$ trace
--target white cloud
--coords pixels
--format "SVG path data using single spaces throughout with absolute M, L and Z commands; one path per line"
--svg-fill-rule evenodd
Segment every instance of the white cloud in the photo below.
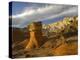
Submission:
M 78 16 L 78 8 L 76 7 L 71 7 L 73 8 L 66 9 L 66 10 L 61 12 L 61 13 L 53 15 L 49 17 L 44 19 L 44 20 L 49 19 L 56 18 L 62 16 L 66 17 L 67 16 Z
M 78 7 L 77 6 L 67 5 L 46 5 L 43 7 L 37 7 L 36 9 L 34 8 L 30 8 L 32 9 L 25 8 L 22 12 L 22 13 L 14 15 L 12 15 L 12 21 L 15 26 L 16 24 L 19 25 L 23 24 L 24 22 L 35 21 L 44 20 L 49 19 L 53 19 L 57 17 L 64 16 L 74 16 L 78 15 Z

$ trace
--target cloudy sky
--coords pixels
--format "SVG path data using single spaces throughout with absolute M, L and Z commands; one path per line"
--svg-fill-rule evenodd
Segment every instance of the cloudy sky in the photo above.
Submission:
M 9 18 L 12 18 L 12 26 L 15 27 L 24 27 L 28 24 L 34 21 L 41 21 L 46 24 L 49 23 L 57 21 L 62 19 L 67 16 L 78 16 L 78 6 L 74 5 L 64 5 L 54 4 L 50 4 L 36 3 L 21 2 L 13 2 L 12 5 L 12 15 L 9 16 Z

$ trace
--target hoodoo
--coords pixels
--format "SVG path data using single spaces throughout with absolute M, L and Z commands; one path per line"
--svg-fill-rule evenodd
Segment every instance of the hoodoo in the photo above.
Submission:
M 43 44 L 42 40 L 43 42 L 42 31 L 42 23 L 40 22 L 33 22 L 33 23 L 29 25 L 30 37 L 30 39 L 26 47 L 26 48 L 30 49 L 29 48 L 31 49 L 32 48 L 38 48 Z

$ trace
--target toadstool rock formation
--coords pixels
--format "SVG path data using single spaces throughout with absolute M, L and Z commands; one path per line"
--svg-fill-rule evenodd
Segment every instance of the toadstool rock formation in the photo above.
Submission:
M 27 48 L 29 49 L 34 48 L 39 48 L 43 43 L 42 28 L 42 23 L 40 22 L 33 22 L 33 23 L 29 25 L 30 37 L 30 39 L 26 47 Z

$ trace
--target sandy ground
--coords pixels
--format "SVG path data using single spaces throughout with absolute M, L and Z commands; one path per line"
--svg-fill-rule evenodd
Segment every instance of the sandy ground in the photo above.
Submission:
M 78 39 L 76 35 L 74 36 L 68 37 L 65 42 L 60 42 L 62 41 L 59 37 L 58 39 L 50 38 L 49 37 L 48 41 L 43 44 L 40 48 L 28 49 L 24 49 L 24 46 L 23 48 L 21 44 L 25 45 L 25 42 L 27 41 L 21 42 L 20 46 L 19 44 L 15 50 L 14 49 L 12 53 L 13 53 L 12 57 L 13 55 L 13 58 L 19 58 L 32 57 L 38 57 L 51 56 L 57 56 L 70 55 L 76 55 L 78 51 L 77 48 L 78 50 Z M 20 48 L 19 49 L 19 47 L 20 47 Z

